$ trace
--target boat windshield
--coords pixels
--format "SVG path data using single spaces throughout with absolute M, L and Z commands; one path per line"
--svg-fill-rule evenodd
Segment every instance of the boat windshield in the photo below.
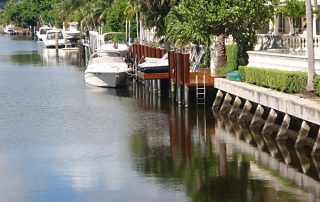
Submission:
M 56 36 L 56 33 L 58 35 L 58 39 L 63 39 L 63 36 L 61 32 L 52 32 L 47 34 L 47 39 L 50 40 L 54 40 Z
M 52 29 L 40 29 L 40 34 L 46 34 L 47 31 Z

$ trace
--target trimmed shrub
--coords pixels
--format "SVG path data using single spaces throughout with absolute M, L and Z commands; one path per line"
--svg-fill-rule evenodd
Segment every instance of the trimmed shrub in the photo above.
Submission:
M 314 91 L 316 94 L 316 95 L 320 96 L 320 75 L 316 75 L 313 82 L 314 84 Z
M 225 75 L 229 73 L 230 72 L 234 71 L 234 69 L 233 68 L 225 67 L 218 67 L 220 68 L 216 68 L 216 73 L 221 74 L 219 75 L 227 76 Z
M 260 86 L 267 87 L 285 92 L 290 93 L 303 93 L 305 90 L 307 82 L 307 75 L 305 72 L 291 71 L 284 71 L 273 69 L 262 68 L 246 67 L 239 67 L 241 78 L 244 81 L 248 83 L 255 84 Z M 320 87 L 320 78 L 318 82 Z
M 238 68 L 238 48 L 237 44 L 230 44 L 226 45 L 226 51 L 227 61 L 227 65 L 228 69 L 237 70 Z

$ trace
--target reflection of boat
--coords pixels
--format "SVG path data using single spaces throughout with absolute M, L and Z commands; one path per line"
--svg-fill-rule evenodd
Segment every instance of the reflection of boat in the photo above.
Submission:
M 51 30 L 54 29 L 46 25 L 41 27 L 40 26 L 39 31 L 36 32 L 36 36 L 38 40 L 42 41 L 44 37 L 45 37 L 48 30 Z
M 97 48 L 98 53 L 99 51 L 106 52 L 115 52 L 119 53 L 121 57 L 124 57 L 128 55 L 129 49 L 128 45 L 124 42 L 119 40 L 123 34 L 124 33 L 118 32 L 107 32 L 109 33 L 104 33 L 102 36 L 102 43 L 98 49 Z M 107 41 L 105 41 L 105 38 L 107 38 Z
M 61 31 L 62 30 L 54 29 L 52 30 L 48 30 L 46 33 L 45 37 L 43 38 L 43 42 L 45 46 L 45 47 L 50 48 L 55 47 L 58 42 L 58 46 L 61 47 L 65 46 L 65 42 L 64 37 Z
M 17 33 L 14 27 L 14 25 L 9 24 L 8 26 L 7 24 L 4 30 L 4 33 L 7 34 L 12 35 L 16 35 Z
M 139 64 L 139 69 L 141 72 L 150 73 L 158 73 L 167 72 L 169 71 L 168 60 L 168 55 L 166 54 L 161 58 L 152 58 L 146 57 L 144 63 Z
M 69 23 L 69 27 L 65 32 L 65 37 L 68 42 L 69 43 L 73 44 L 78 42 L 79 39 L 80 41 L 81 36 L 81 32 L 79 31 L 77 25 L 78 27 L 78 23 L 76 22 L 71 22 Z
M 90 58 L 90 60 L 86 70 L 85 71 L 85 80 L 88 84 L 101 87 L 118 87 L 126 85 L 128 67 L 123 58 L 119 54 L 111 53 L 106 54 L 102 56 L 100 54 L 102 53 L 94 53 Z

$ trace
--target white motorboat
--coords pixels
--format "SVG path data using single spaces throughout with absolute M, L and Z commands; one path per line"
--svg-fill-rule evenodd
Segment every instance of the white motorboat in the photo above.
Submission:
M 101 53 L 97 52 L 92 55 L 85 71 L 85 82 L 91 85 L 101 87 L 120 87 L 126 85 L 127 79 L 128 65 L 125 63 L 124 58 L 115 53 Z
M 65 40 L 61 30 L 56 29 L 52 29 L 47 31 L 45 37 L 43 39 L 44 46 L 48 48 L 52 48 L 56 47 L 57 44 L 58 46 L 59 47 L 64 47 L 65 45 Z
M 36 36 L 39 41 L 40 41 L 44 40 L 42 39 L 45 38 L 47 31 L 52 30 L 53 28 L 46 25 L 41 27 L 40 26 L 39 31 L 36 32 Z
M 66 30 L 64 34 L 65 34 L 65 37 L 68 42 L 74 44 L 72 43 L 76 43 L 79 40 L 81 39 L 81 33 L 78 29 L 78 23 L 76 22 L 69 22 L 69 26 L 67 30 Z
M 104 33 L 102 36 L 102 44 L 100 44 L 100 47 L 96 50 L 99 52 L 114 52 L 119 53 L 121 57 L 126 57 L 129 51 L 129 46 L 124 42 L 119 40 L 123 34 L 122 32 L 107 32 L 109 33 Z
M 159 73 L 168 72 L 169 70 L 168 54 L 166 54 L 161 58 L 153 58 L 147 57 L 143 59 L 146 61 L 138 65 L 139 69 L 141 72 L 150 73 Z
M 7 34 L 12 35 L 16 35 L 17 33 L 14 27 L 14 25 L 9 24 L 8 26 L 7 24 L 4 30 L 4 33 Z

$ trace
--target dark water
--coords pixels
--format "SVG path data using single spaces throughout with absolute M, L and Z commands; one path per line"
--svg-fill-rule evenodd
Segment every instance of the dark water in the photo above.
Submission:
M 145 93 L 141 86 L 134 83 L 125 89 L 103 89 L 86 86 L 84 82 L 84 68 L 80 64 L 79 53 L 75 51 L 59 51 L 43 49 L 41 43 L 28 40 L 14 40 L 6 36 L 0 36 L 0 194 L 0 201 L 315 201 L 319 200 L 319 185 L 316 179 L 302 174 L 297 168 L 292 168 L 273 158 L 267 153 L 236 137 L 223 122 L 215 117 L 210 109 L 180 109 L 161 101 L 158 97 Z

